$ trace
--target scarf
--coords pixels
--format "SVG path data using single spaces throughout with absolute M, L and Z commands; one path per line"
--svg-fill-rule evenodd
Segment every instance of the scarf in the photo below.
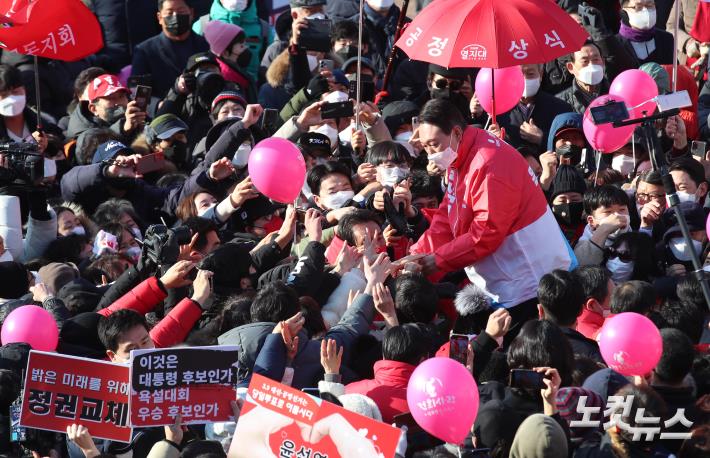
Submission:
M 644 42 L 652 40 L 655 36 L 655 28 L 644 30 L 635 29 L 621 21 L 619 32 L 621 36 L 633 42 Z

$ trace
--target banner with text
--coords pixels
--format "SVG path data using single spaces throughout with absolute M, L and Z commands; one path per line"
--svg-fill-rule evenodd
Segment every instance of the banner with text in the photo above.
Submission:
M 131 370 L 130 417 L 132 426 L 137 427 L 170 425 L 174 423 L 177 415 L 181 415 L 182 424 L 196 424 L 230 420 L 233 415 L 230 402 L 236 398 L 238 346 L 205 346 L 131 351 Z
M 128 443 L 131 437 L 131 429 L 128 422 L 129 382 L 129 366 L 91 359 L 31 350 L 25 377 L 25 388 L 22 403 L 20 422 L 21 426 L 66 433 L 66 427 L 74 423 L 81 424 L 87 427 L 93 437 Z

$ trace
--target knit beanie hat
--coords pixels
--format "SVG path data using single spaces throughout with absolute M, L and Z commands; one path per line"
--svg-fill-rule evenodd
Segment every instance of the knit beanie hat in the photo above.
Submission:
M 586 193 L 586 184 L 584 178 L 574 166 L 563 164 L 559 166 L 553 182 L 553 192 L 551 198 L 552 201 L 559 194 L 570 192 L 576 192 L 582 194 Z
M 353 393 L 351 394 L 345 394 L 338 396 L 338 399 L 342 404 L 345 409 L 373 419 L 377 421 L 382 422 L 381 412 L 376 404 L 370 397 L 360 394 Z
M 561 426 L 550 416 L 542 414 L 535 414 L 526 418 L 516 432 L 509 455 L 512 458 L 566 458 L 568 455 L 568 448 L 567 439 Z
M 581 421 L 584 416 L 582 410 L 577 407 L 581 405 L 579 401 L 581 397 L 587 397 L 582 406 L 587 407 L 597 407 L 601 409 L 596 414 L 592 414 L 591 420 L 598 423 L 593 427 L 570 427 L 571 440 L 574 442 L 581 442 L 586 435 L 596 431 L 600 431 L 600 426 L 603 418 L 602 414 L 605 404 L 601 397 L 596 392 L 578 387 L 564 387 L 559 389 L 556 395 L 555 402 L 556 406 L 561 417 L 569 423 L 573 421 Z
M 207 23 L 204 28 L 204 36 L 210 46 L 210 51 L 217 56 L 220 56 L 234 39 L 238 35 L 244 32 L 242 28 L 236 25 L 217 20 L 214 20 Z
M 56 295 L 61 288 L 66 284 L 79 277 L 78 269 L 72 263 L 62 263 L 55 262 L 48 264 L 39 269 L 38 273 L 41 280 L 47 287 L 50 294 Z

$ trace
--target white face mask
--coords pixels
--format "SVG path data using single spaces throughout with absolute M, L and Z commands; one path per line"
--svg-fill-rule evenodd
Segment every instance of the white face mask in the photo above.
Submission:
M 434 162 L 440 169 L 444 170 L 448 169 L 451 164 L 456 160 L 457 156 L 457 152 L 452 149 L 450 144 L 445 150 L 437 153 L 428 155 L 428 160 Z M 453 135 L 450 140 L 453 141 Z
M 524 90 L 522 96 L 525 97 L 531 97 L 536 95 L 540 89 L 541 81 L 538 77 L 533 79 L 525 79 L 525 85 Z
M 597 85 L 601 83 L 604 77 L 604 67 L 600 65 L 593 64 L 589 64 L 579 70 L 577 76 L 577 80 L 587 85 Z
M 384 186 L 394 187 L 397 183 L 408 176 L 409 172 L 409 168 L 403 167 L 394 167 L 388 168 L 383 166 L 379 166 L 375 169 L 377 169 L 380 184 Z
M 372 8 L 378 10 L 389 8 L 394 4 L 394 0 L 367 0 L 368 5 Z
M 351 142 L 352 136 L 352 129 L 355 127 L 353 123 L 346 128 L 338 134 L 339 139 L 341 142 L 349 144 Z
M 633 273 L 634 267 L 634 262 L 623 262 L 618 257 L 607 260 L 606 267 L 611 273 L 611 277 L 612 281 L 616 284 L 622 283 L 631 279 Z
M 337 130 L 333 127 L 328 124 L 323 124 L 314 131 L 326 135 L 330 139 L 331 145 L 331 149 L 334 149 L 338 144 L 339 134 Z
M 406 131 L 400 133 L 395 136 L 393 140 L 396 141 L 408 142 L 411 138 L 414 132 L 410 131 Z
M 621 173 L 624 177 L 628 177 L 633 171 L 635 165 L 633 157 L 622 154 L 618 154 L 612 158 L 611 168 Z
M 227 10 L 231 12 L 240 12 L 245 10 L 248 4 L 248 0 L 220 0 L 223 7 Z
M 307 59 L 309 67 L 309 71 L 312 72 L 317 68 L 318 64 L 318 60 L 316 56 L 308 54 Z
M 332 210 L 338 209 L 342 207 L 346 203 L 354 197 L 354 191 L 339 191 L 335 193 L 328 195 L 323 200 L 324 205 L 328 208 Z
M 207 213 L 209 211 L 216 206 L 216 203 L 214 203 L 210 205 L 202 210 L 198 212 L 198 216 L 201 217 Z
M 77 235 L 85 235 L 86 233 L 85 228 L 82 226 L 74 226 L 76 227 L 72 228 L 71 233 Z
M 643 8 L 641 11 L 632 11 L 628 12 L 629 21 L 629 25 L 634 28 L 643 30 L 647 30 L 653 28 L 656 24 L 656 9 Z
M 677 195 L 680 202 L 692 202 L 696 203 L 697 202 L 697 198 L 696 194 L 691 194 L 684 191 L 676 191 L 676 195 Z
M 26 103 L 26 95 L 10 95 L 0 100 L 0 115 L 8 117 L 12 117 L 21 114 L 25 107 Z
M 680 261 L 691 261 L 692 255 L 689 247 L 683 237 L 671 238 L 668 244 L 671 251 L 673 255 Z M 696 254 L 700 256 L 702 252 L 702 243 L 696 240 L 692 240 L 692 244 Z
M 245 167 L 248 163 L 249 156 L 252 149 L 251 144 L 247 142 L 241 144 L 238 149 L 235 153 L 232 159 L 232 163 L 235 167 L 240 168 Z
M 0 262 L 11 262 L 14 260 L 12 255 L 9 250 L 5 249 L 5 250 L 0 256 Z

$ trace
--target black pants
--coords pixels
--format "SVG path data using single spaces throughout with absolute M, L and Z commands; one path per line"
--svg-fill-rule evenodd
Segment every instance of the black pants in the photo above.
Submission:
M 504 337 L 503 347 L 507 349 L 511 342 L 518 334 L 523 324 L 529 320 L 535 320 L 539 319 L 537 306 L 538 304 L 538 298 L 536 297 L 509 308 L 507 309 L 512 319 L 510 328 L 508 332 Z

